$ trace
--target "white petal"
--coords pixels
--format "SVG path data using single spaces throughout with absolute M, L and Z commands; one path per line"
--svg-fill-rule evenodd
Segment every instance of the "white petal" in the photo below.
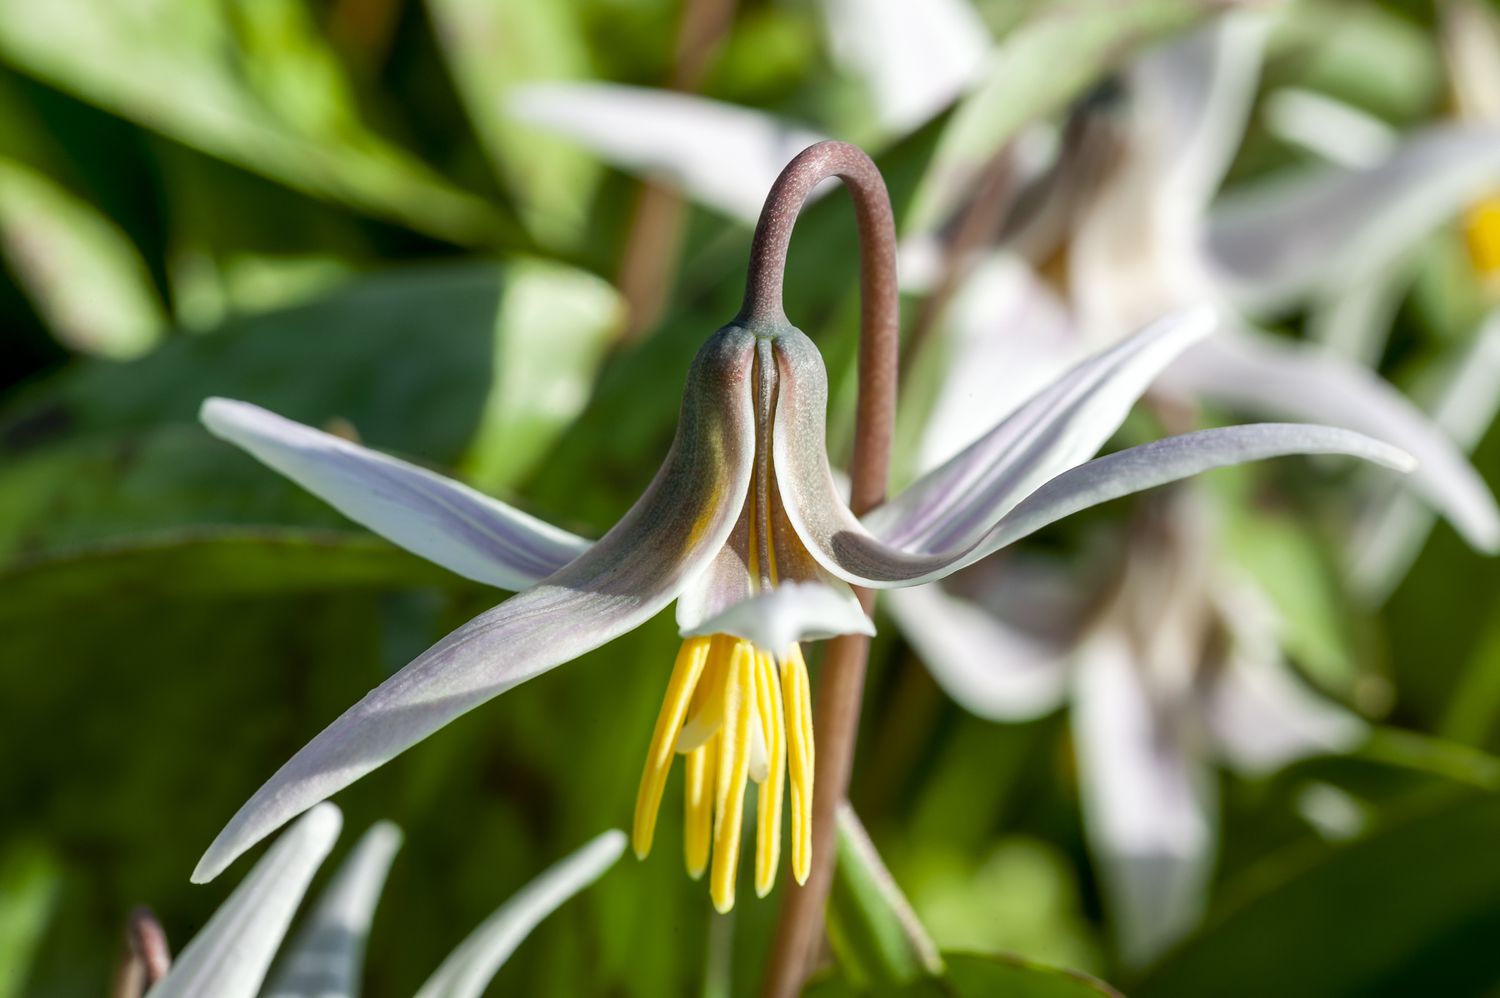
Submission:
M 1216 401 L 1279 417 L 1305 419 L 1353 429 L 1402 448 L 1415 458 L 1419 465 L 1409 484 L 1448 519 L 1474 547 L 1484 551 L 1500 550 L 1500 508 L 1481 477 L 1450 439 L 1407 399 L 1373 373 L 1314 347 L 1247 333 L 1221 335 L 1187 353 L 1164 375 L 1163 383 L 1174 390 L 1207 396 Z
M 281 956 L 277 972 L 263 993 L 266 998 L 356 998 L 360 993 L 365 949 L 370 928 L 390 867 L 402 842 L 402 831 L 390 821 L 377 822 L 363 835 L 320 896 L 317 903 Z
M 480 704 L 639 625 L 664 608 L 728 540 L 741 506 L 724 498 L 748 493 L 755 446 L 754 420 L 749 388 L 754 351 L 751 334 L 727 327 L 701 348 L 689 375 L 675 442 L 650 488 L 604 538 L 553 576 L 482 614 L 447 636 L 360 700 L 306 745 L 246 802 L 210 846 L 194 873 L 195 882 L 211 879 L 251 845 L 300 812 L 345 787 Z
M 1005 722 L 1031 720 L 1058 709 L 1066 690 L 1070 649 L 1021 630 L 980 605 L 944 591 L 938 583 L 891 591 L 885 605 L 938 684 L 960 706 L 984 719 Z
M 1072 713 L 1086 833 L 1098 862 L 1125 963 L 1139 967 L 1190 930 L 1201 913 L 1215 853 L 1216 801 L 1212 780 L 1189 742 L 1184 717 L 1175 717 L 1154 702 L 1139 670 L 1149 670 L 1151 663 L 1134 661 L 1128 635 L 1112 627 L 1101 627 L 1082 649 Z
M 1369 600 L 1377 602 L 1386 598 L 1416 558 L 1434 522 L 1431 510 L 1406 491 L 1390 487 L 1358 521 L 1350 546 L 1350 582 Z M 1460 447 L 1472 451 L 1500 411 L 1500 311 L 1493 312 L 1445 375 L 1430 408 L 1431 418 Z
M 1284 86 L 1268 96 L 1265 102 L 1264 115 L 1268 130 L 1285 142 L 1299 146 L 1336 165 L 1352 169 L 1373 167 L 1393 153 L 1399 142 L 1397 132 L 1382 120 L 1340 100 L 1306 89 Z
M 977 80 L 992 42 L 986 25 L 967 0 L 824 0 L 819 2 L 835 59 L 849 72 L 863 79 L 870 89 L 881 125 L 891 134 L 903 134 L 914 129 L 947 106 Z
M 609 830 L 549 869 L 513 896 L 478 927 L 443 962 L 416 994 L 416 998 L 479 998 L 496 973 L 517 947 L 542 920 L 605 873 L 623 855 L 627 837 L 619 830 Z
M 823 640 L 842 634 L 874 635 L 874 626 L 847 584 L 830 578 L 826 583 L 802 582 L 784 582 L 735 604 L 718 614 L 683 628 L 683 636 L 727 634 L 742 638 L 780 657 L 795 643 L 808 640 Z
M 926 421 L 918 465 L 924 471 L 948 461 L 1057 378 L 1080 357 L 1082 346 L 1063 302 L 1024 262 L 1008 254 L 996 253 L 977 263 L 951 301 L 944 319 L 942 345 L 947 354 L 945 379 Z
M 199 418 L 212 433 L 236 445 L 338 509 L 341 513 L 401 546 L 460 575 L 505 589 L 519 590 L 558 570 L 588 548 L 591 542 L 546 523 L 456 481 L 295 422 L 248 403 L 212 397 L 203 403 Z
M 1053 476 L 1089 458 L 1114 434 L 1134 403 L 1156 377 L 1176 356 L 1215 327 L 1213 311 L 1203 308 L 1180 313 L 1155 322 L 1131 338 L 1076 365 L 950 461 L 922 478 L 867 518 L 869 529 L 895 545 L 937 550 L 970 542 L 1025 496 Z M 784 434 L 777 432 L 776 445 L 780 450 Z M 778 470 L 791 466 L 777 457 Z
M 515 88 L 510 97 L 511 112 L 520 119 L 578 141 L 610 164 L 670 184 L 695 200 L 753 226 L 769 189 L 786 164 L 800 151 L 825 138 L 814 131 L 747 108 L 680 93 L 608 84 L 536 84 Z
M 1500 128 L 1435 125 L 1403 143 L 1398 151 L 1373 168 L 1362 170 L 1321 167 L 1266 181 L 1218 202 L 1211 220 L 1208 249 L 1217 266 L 1223 291 L 1241 307 L 1261 313 L 1283 309 L 1315 289 L 1347 288 L 1377 272 L 1467 205 L 1500 185 Z
M 1221 750 L 1232 765 L 1249 776 L 1270 773 L 1304 756 L 1349 751 L 1363 740 L 1369 729 L 1357 716 L 1316 696 L 1289 673 L 1285 661 L 1232 654 L 1225 661 L 1208 694 L 1206 719 Z
M 325 804 L 313 809 L 274 844 L 175 961 L 169 973 L 151 989 L 147 998 L 200 998 L 209 994 L 219 998 L 251 998 L 255 995 L 312 877 L 331 849 L 343 822 L 337 807 Z

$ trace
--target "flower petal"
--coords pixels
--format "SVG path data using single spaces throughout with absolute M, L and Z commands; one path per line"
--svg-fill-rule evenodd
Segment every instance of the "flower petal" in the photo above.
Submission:
M 1385 490 L 1360 517 L 1350 546 L 1349 580 L 1368 600 L 1379 602 L 1389 595 L 1415 559 L 1433 524 L 1431 508 L 1421 503 L 1406 490 L 1393 487 Z M 1433 423 L 1463 449 L 1473 450 L 1500 412 L 1500 311 L 1493 311 L 1461 352 L 1457 362 L 1443 375 L 1429 409 Z
M 938 684 L 959 705 L 983 719 L 1004 722 L 1031 720 L 1059 708 L 1066 690 L 1071 649 L 1029 633 L 974 602 L 947 592 L 938 583 L 892 591 L 885 605 Z
M 625 850 L 626 836 L 619 830 L 611 829 L 550 868 L 515 894 L 470 934 L 443 962 L 416 994 L 416 998 L 479 998 L 502 965 L 538 924 L 572 897 L 593 883 L 616 863 Z
M 821 0 L 819 5 L 835 58 L 846 71 L 866 81 L 881 125 L 891 134 L 899 135 L 915 129 L 942 110 L 977 81 L 992 43 L 987 26 L 967 0 L 924 0 L 920 5 L 904 0 Z
M 1207 247 L 1218 270 L 1222 290 L 1240 307 L 1261 313 L 1282 309 L 1316 288 L 1345 288 L 1380 269 L 1469 203 L 1489 192 L 1500 180 L 1500 128 L 1444 125 L 1431 127 L 1402 144 L 1398 151 L 1371 169 L 1351 170 L 1330 166 L 1315 168 L 1254 186 L 1250 191 L 1221 200 L 1210 219 Z
M 825 138 L 815 132 L 761 112 L 709 99 L 669 91 L 607 84 L 557 84 L 532 84 L 512 90 L 510 107 L 515 117 L 577 141 L 614 166 L 667 182 L 700 202 L 752 226 L 756 222 L 766 194 L 785 165 L 801 150 Z
M 374 824 L 361 838 L 320 896 L 317 904 L 281 956 L 277 973 L 263 993 L 268 998 L 356 998 L 360 994 L 364 955 L 369 929 L 391 865 L 403 839 L 399 828 L 387 820 Z
M 517 591 L 558 570 L 588 548 L 589 541 L 546 523 L 456 481 L 295 422 L 248 403 L 212 397 L 203 403 L 199 418 L 212 433 L 236 445 L 338 509 L 343 514 L 410 551 L 470 579 Z
M 1207 396 L 1219 402 L 1282 417 L 1309 419 L 1353 429 L 1401 447 L 1416 458 L 1419 468 L 1411 480 L 1412 488 L 1450 520 L 1473 546 L 1488 553 L 1500 549 L 1500 508 L 1481 477 L 1449 438 L 1406 398 L 1372 372 L 1315 348 L 1250 333 L 1221 336 L 1188 352 L 1164 375 L 1163 384 L 1170 389 Z
M 538 585 L 507 600 L 454 631 L 360 700 L 299 751 L 243 806 L 209 848 L 194 873 L 195 882 L 211 879 L 248 847 L 303 810 L 363 776 L 474 707 L 637 626 L 665 607 L 727 541 L 749 487 L 754 444 L 750 375 L 754 337 L 740 330 L 726 327 L 700 351 L 688 379 L 676 439 L 653 484 L 630 511 L 595 546 Z
M 330 851 L 340 831 L 342 818 L 336 806 L 327 803 L 311 810 L 268 851 L 177 958 L 167 976 L 150 989 L 149 998 L 196 998 L 210 994 L 220 998 L 251 998 L 255 995 L 312 877 Z
M 1194 308 L 1151 324 L 1134 336 L 1077 364 L 946 464 L 926 475 L 868 517 L 869 529 L 894 545 L 935 550 L 973 540 L 1000 516 L 1050 477 L 1089 458 L 1115 433 L 1132 406 L 1163 368 L 1215 326 L 1211 310 Z M 810 443 L 804 438 L 812 426 L 782 429 L 783 418 L 800 414 L 798 406 L 779 406 L 775 439 L 779 452 L 790 436 L 799 442 L 795 455 L 805 464 L 811 444 L 822 450 L 821 427 Z M 796 374 L 783 375 L 807 381 L 810 362 L 798 357 Z M 777 468 L 785 466 L 778 452 Z M 792 390 L 804 391 L 800 382 Z
M 792 644 L 806 640 L 821 640 L 844 634 L 874 635 L 874 625 L 847 584 L 831 578 L 827 583 L 786 581 L 735 604 L 717 614 L 683 630 L 683 637 L 727 634 L 742 638 L 782 659 Z
M 1190 732 L 1153 700 L 1142 673 L 1151 663 L 1134 661 L 1127 633 L 1106 625 L 1095 632 L 1082 651 L 1074 693 L 1073 730 L 1086 832 L 1098 864 L 1124 962 L 1136 967 L 1145 963 L 1191 928 L 1201 913 L 1215 848 L 1215 797 L 1213 783 L 1189 740 Z

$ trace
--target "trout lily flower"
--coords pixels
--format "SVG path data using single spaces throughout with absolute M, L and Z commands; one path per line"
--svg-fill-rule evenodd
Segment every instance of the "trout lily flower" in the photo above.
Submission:
M 744 796 L 751 781 L 760 787 L 754 886 L 760 895 L 770 891 L 780 857 L 780 809 L 785 781 L 791 784 L 792 871 L 802 881 L 810 864 L 813 756 L 809 686 L 800 641 L 873 631 L 851 587 L 894 588 L 938 580 L 1079 509 L 1221 466 L 1289 454 L 1342 453 L 1409 470 L 1407 454 L 1354 432 L 1310 425 L 1260 424 L 1209 430 L 1168 438 L 1091 460 L 1161 369 L 1213 327 L 1212 314 L 1201 309 L 1166 318 L 1079 364 L 1030 398 L 963 452 L 861 520 L 841 498 L 825 448 L 827 377 L 818 348 L 781 313 L 779 268 L 771 285 L 756 275 L 765 263 L 758 234 L 745 310 L 706 341 L 688 371 L 675 440 L 651 486 L 614 527 L 593 545 L 453 481 L 240 402 L 211 398 L 201 412 L 207 427 L 392 541 L 467 576 L 520 592 L 453 632 L 359 701 L 294 756 L 243 806 L 207 851 L 193 877 L 206 881 L 269 832 L 482 703 L 645 622 L 675 600 L 684 643 L 673 668 L 640 783 L 633 839 L 638 854 L 648 851 L 667 771 L 678 753 L 686 757 L 686 862 L 695 875 L 709 868 L 711 898 L 721 911 L 734 904 Z M 804 152 L 786 172 L 799 178 L 801 199 L 824 176 L 879 178 L 867 156 L 842 143 L 823 143 Z M 797 206 L 768 200 L 768 225 L 781 227 L 781 260 Z M 894 279 L 878 289 L 894 298 Z
M 277 841 L 159 979 L 150 982 L 149 998 L 254 998 L 257 994 L 279 998 L 356 998 L 360 993 L 365 943 L 388 872 L 401 842 L 401 831 L 389 822 L 379 822 L 367 831 L 333 877 L 292 941 L 282 948 L 282 942 L 312 878 L 332 850 L 343 820 L 335 805 L 324 803 L 312 809 Z M 536 878 L 486 919 L 448 956 L 416 993 L 420 998 L 478 998 L 514 950 L 542 920 L 605 873 L 625 850 L 625 835 L 615 830 L 605 832 Z M 280 950 L 277 970 L 263 986 Z

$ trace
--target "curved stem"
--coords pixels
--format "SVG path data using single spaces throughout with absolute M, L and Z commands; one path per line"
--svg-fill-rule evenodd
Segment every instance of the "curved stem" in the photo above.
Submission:
M 896 236 L 888 194 L 877 167 L 863 151 L 847 143 L 826 141 L 805 149 L 784 170 L 769 193 L 755 232 L 741 321 L 748 326 L 786 324 L 782 301 L 783 277 L 792 228 L 808 196 L 820 181 L 837 176 L 850 189 L 856 211 L 861 251 L 861 334 L 855 439 L 851 467 L 851 509 L 860 516 L 884 500 L 888 478 L 898 370 L 899 305 L 896 275 Z M 762 993 L 777 998 L 798 994 L 810 970 L 822 936 L 824 910 L 832 880 L 837 810 L 847 793 L 859 723 L 869 642 L 864 635 L 845 635 L 831 641 L 821 670 L 814 719 L 816 745 L 811 872 L 800 888 L 789 882 Z M 873 611 L 873 592 L 858 591 L 866 613 Z

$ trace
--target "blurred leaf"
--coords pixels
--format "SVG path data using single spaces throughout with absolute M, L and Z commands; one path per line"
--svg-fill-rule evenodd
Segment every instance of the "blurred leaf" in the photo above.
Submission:
M 35 949 L 52 916 L 62 878 L 60 866 L 50 851 L 36 843 L 23 840 L 11 842 L 0 856 L 0 998 L 12 998 L 23 994 Z
M 567 267 L 525 260 L 511 267 L 509 289 L 503 298 L 497 320 L 494 382 L 474 444 L 463 465 L 465 473 L 482 489 L 499 489 L 514 486 L 549 449 L 557 437 L 574 421 L 590 399 L 598 369 L 615 333 L 621 328 L 625 316 L 624 303 L 613 288 L 594 277 Z
M 117 358 L 136 356 L 148 349 L 159 338 L 167 321 L 143 259 L 125 235 L 108 218 L 46 176 L 12 160 L 0 159 L 0 237 L 7 262 L 59 340 L 79 352 Z
M 850 981 L 866 986 L 873 984 L 890 985 L 911 982 L 921 975 L 940 975 L 944 966 L 930 938 L 890 873 L 852 808 L 846 803 L 839 808 L 835 874 L 828 905 L 828 933 L 840 965 Z
M 886 996 L 893 998 L 1050 998 L 1119 998 L 1119 994 L 1105 983 L 1081 973 L 1035 964 L 1015 956 L 945 953 L 943 957 L 947 968 L 943 977 L 927 979 L 910 985 L 864 989 L 841 981 L 827 981 L 816 984 L 806 992 L 812 998 L 840 998 L 857 995 Z
M 1125 5 L 1108 0 L 1056 1 L 1036 7 L 1030 17 L 1002 39 L 979 86 L 953 111 L 906 222 L 909 230 L 926 231 L 942 223 L 955 210 L 977 174 L 1023 124 L 1057 112 L 1103 74 L 1143 46 L 1207 12 L 1207 5 L 1193 0 L 1151 0 Z
M 1212 916 L 1208 927 L 1169 956 L 1130 993 L 1141 998 L 1176 996 L 1279 996 L 1475 994 L 1500 984 L 1500 970 L 1493 959 L 1493 940 L 1500 929 L 1500 865 L 1494 862 L 1495 843 L 1500 835 L 1500 798 L 1467 796 L 1379 830 L 1310 862 L 1292 862 L 1260 893 Z
M 555 136 L 512 120 L 506 104 L 509 87 L 517 83 L 585 78 L 590 67 L 576 0 L 428 0 L 427 7 L 457 88 L 465 103 L 471 120 L 497 172 L 515 192 L 529 226 L 547 242 L 568 244 L 583 232 L 600 170 L 596 162 L 580 149 Z
M 182 143 L 300 190 L 453 242 L 482 245 L 520 236 L 514 226 L 483 200 L 456 187 L 361 124 L 335 60 L 296 5 L 244 3 L 239 26 L 226 5 L 185 0 L 52 0 L 46 4 L 0 0 L 0 58 L 49 84 Z

